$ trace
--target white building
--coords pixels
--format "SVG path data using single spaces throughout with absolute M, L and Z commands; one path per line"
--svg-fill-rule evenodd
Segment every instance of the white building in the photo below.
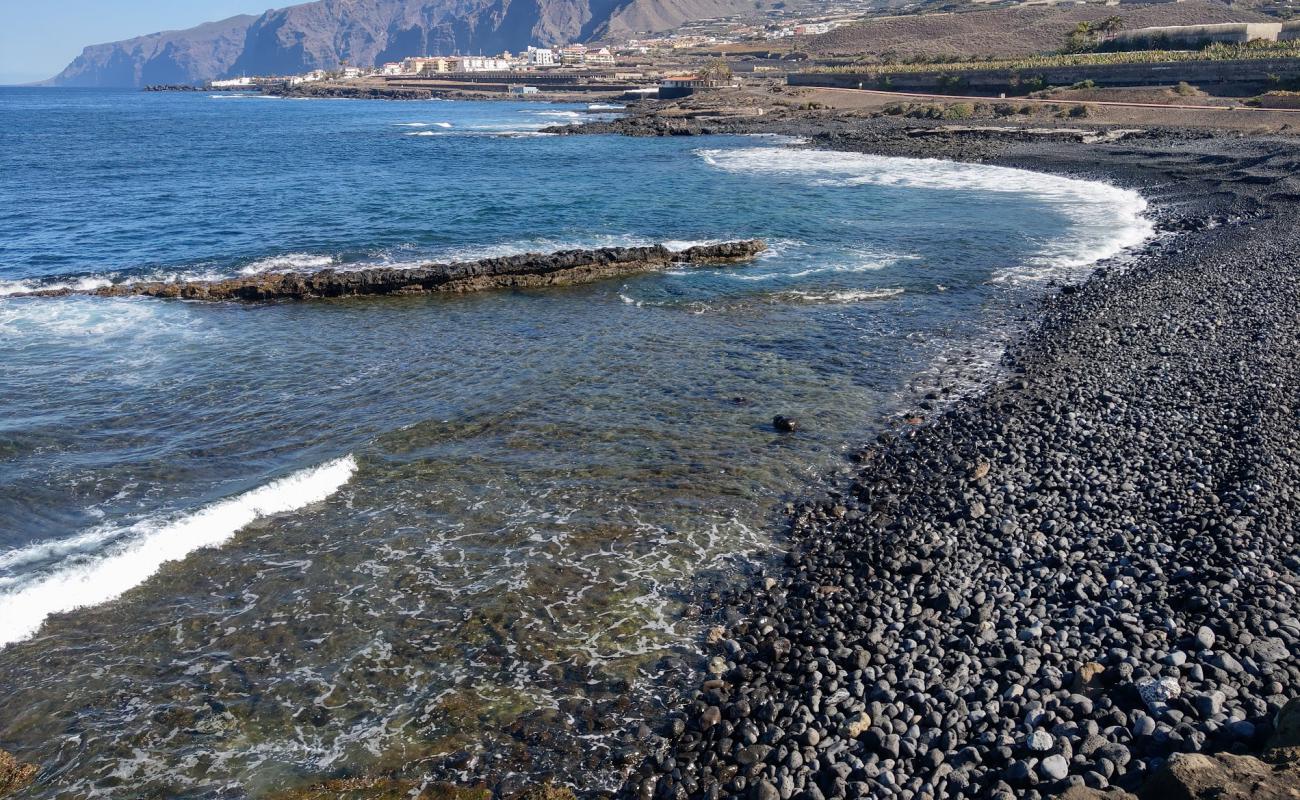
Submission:
M 304 74 L 293 76 L 289 78 L 290 85 L 299 85 L 307 83 L 322 81 L 328 79 L 328 74 L 322 70 L 318 70 Z
M 410 75 L 425 75 L 450 72 L 452 69 L 451 60 L 445 57 L 436 56 L 434 57 L 413 57 L 405 59 L 402 63 L 401 74 Z
M 511 67 L 510 61 L 506 58 L 485 56 L 462 56 L 454 59 L 453 71 L 465 73 L 480 72 L 509 71 Z
M 611 67 L 615 66 L 615 59 L 612 53 L 608 48 L 603 47 L 598 50 L 589 50 L 584 54 L 583 64 L 592 67 Z
M 588 49 L 583 45 L 579 44 L 573 44 L 561 48 L 560 55 L 560 64 L 567 66 L 579 66 L 585 63 L 585 57 Z
M 248 77 L 240 77 L 240 78 L 211 81 L 210 86 L 217 89 L 224 88 L 232 88 L 247 87 L 252 85 L 252 79 Z
M 527 48 L 527 65 L 535 67 L 548 67 L 555 66 L 556 60 L 554 51 L 549 48 L 537 48 L 531 46 Z

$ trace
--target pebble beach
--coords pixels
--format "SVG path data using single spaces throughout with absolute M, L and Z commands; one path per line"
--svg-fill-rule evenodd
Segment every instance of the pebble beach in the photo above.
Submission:
M 1041 320 L 1003 359 L 1004 380 L 946 410 L 930 412 L 941 386 L 917 396 L 917 411 L 854 457 L 858 464 L 848 481 L 793 511 L 786 564 L 720 604 L 703 678 L 683 691 L 678 711 L 651 736 L 656 750 L 625 787 L 629 798 L 748 797 L 763 800 L 881 797 L 1080 797 L 1169 796 L 1283 797 L 1300 782 L 1293 747 L 1300 641 L 1300 555 L 1297 551 L 1297 314 L 1298 148 L 1295 141 L 1159 129 L 1116 143 L 1086 144 L 1015 137 L 913 136 L 891 121 L 782 120 L 778 132 L 805 135 L 814 146 L 871 153 L 975 160 L 1102 180 L 1143 191 L 1163 233 L 1130 261 L 1104 264 L 1083 284 L 1055 287 L 1031 313 Z M 628 133 L 665 133 L 650 115 L 617 123 Z

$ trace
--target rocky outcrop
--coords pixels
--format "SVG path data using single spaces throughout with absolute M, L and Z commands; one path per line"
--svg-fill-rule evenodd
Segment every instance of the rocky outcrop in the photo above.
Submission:
M 302 84 L 295 86 L 268 89 L 265 93 L 270 96 L 293 98 L 363 99 L 374 100 L 428 100 L 448 93 L 422 88 L 411 88 L 384 86 L 343 85 L 330 83 L 328 84 Z
M 12 755 L 0 749 L 0 798 L 4 798 L 25 788 L 32 783 L 38 770 L 36 766 L 19 762 Z
M 752 259 L 767 248 L 760 239 L 697 246 L 677 252 L 660 245 L 560 251 L 549 255 L 529 254 L 450 264 L 434 264 L 408 269 L 375 268 L 352 271 L 325 270 L 313 273 L 271 273 L 213 281 L 124 283 L 98 289 L 87 293 L 106 297 L 139 296 L 215 301 L 237 300 L 257 301 L 430 293 L 462 293 L 503 288 L 530 288 L 578 284 L 681 265 L 711 265 L 736 263 Z M 68 289 L 46 292 L 33 292 L 27 296 L 59 296 L 72 293 Z
M 1213 756 L 1198 754 L 1178 754 L 1171 758 L 1167 766 L 1155 775 L 1140 794 L 1141 799 L 1178 800 L 1297 800 L 1300 796 L 1300 764 L 1273 764 L 1255 757 L 1226 753 Z

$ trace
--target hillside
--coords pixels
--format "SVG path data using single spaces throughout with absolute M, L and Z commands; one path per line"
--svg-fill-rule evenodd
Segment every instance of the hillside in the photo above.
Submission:
M 191 82 L 197 76 L 217 76 L 225 73 L 242 52 L 247 31 L 257 17 L 246 15 L 206 24 L 187 30 L 156 33 L 121 42 L 88 46 L 52 83 L 59 85 L 95 87 L 133 86 Z
M 341 61 L 366 67 L 415 54 L 520 50 L 531 44 L 551 45 L 588 40 L 606 32 L 665 31 L 686 21 L 754 11 L 778 0 L 319 0 L 269 12 L 257 17 L 237 17 L 183 31 L 159 33 L 119 42 L 89 47 L 51 83 L 69 86 L 139 86 L 152 83 L 192 83 L 240 74 L 295 73 L 338 66 Z
M 868 21 L 800 41 L 797 47 L 815 56 L 850 55 L 893 55 L 900 58 L 917 57 L 969 57 L 1030 55 L 1059 49 L 1069 31 L 1080 22 L 1101 20 L 1113 16 L 1121 17 L 1125 29 L 1162 25 L 1182 25 L 1255 21 L 1270 21 L 1269 17 L 1255 11 L 1241 10 L 1219 3 L 1200 1 L 1151 5 L 1034 7 L 882 18 Z

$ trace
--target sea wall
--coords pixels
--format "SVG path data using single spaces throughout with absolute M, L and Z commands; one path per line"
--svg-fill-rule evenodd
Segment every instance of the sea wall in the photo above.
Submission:
M 432 264 L 406 269 L 377 268 L 346 271 L 329 269 L 311 273 L 269 273 L 212 281 L 152 282 L 122 283 L 82 293 L 106 297 L 140 296 L 213 301 L 239 300 L 257 301 L 430 293 L 459 293 L 508 288 L 528 288 L 571 285 L 683 265 L 715 265 L 748 261 L 767 249 L 762 240 L 746 240 L 702 245 L 675 252 L 662 245 L 560 251 L 552 254 L 528 254 L 449 264 Z M 24 296 L 62 296 L 76 292 L 64 289 L 30 293 Z
M 884 89 L 907 92 L 996 95 L 1003 92 L 1012 93 L 1054 86 L 1067 86 L 1089 80 L 1100 86 L 1122 87 L 1176 85 L 1181 82 L 1197 85 L 1233 84 L 1255 84 L 1265 86 L 1275 82 L 1300 79 L 1300 58 L 1168 62 L 1139 64 L 1107 64 L 1019 69 L 951 70 L 898 73 L 881 73 L 868 70 L 857 73 L 796 73 L 789 76 L 788 85 L 864 89 Z
M 1283 23 L 1239 23 L 1151 27 L 1118 32 L 1103 43 L 1103 49 L 1200 49 L 1214 43 L 1231 44 L 1245 44 L 1252 41 L 1277 41 L 1283 29 Z

